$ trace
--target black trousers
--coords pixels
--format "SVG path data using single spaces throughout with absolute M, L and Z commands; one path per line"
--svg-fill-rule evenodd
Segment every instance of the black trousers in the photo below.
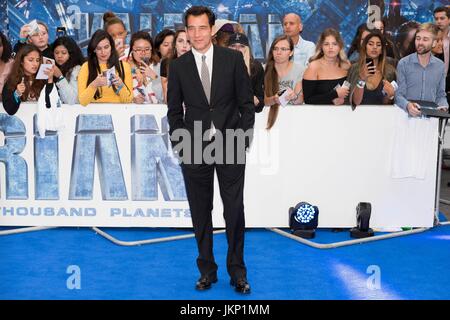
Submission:
M 207 276 L 214 279 L 217 275 L 217 265 L 215 262 L 213 251 L 213 229 L 211 212 L 213 208 L 214 182 L 214 171 L 217 171 L 220 192 L 224 208 L 224 217 L 226 225 L 226 234 L 228 243 L 227 264 L 227 269 L 228 273 L 232 279 L 246 278 L 246 269 L 244 261 L 244 239 L 245 223 L 243 197 L 245 169 L 245 164 L 204 164 L 190 165 L 182 164 L 182 168 L 193 225 L 199 253 L 197 260 L 197 266 L 202 276 Z

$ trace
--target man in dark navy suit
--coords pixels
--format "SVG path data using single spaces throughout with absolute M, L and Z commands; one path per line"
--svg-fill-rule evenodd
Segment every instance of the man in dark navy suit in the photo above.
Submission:
M 169 67 L 168 82 L 168 118 L 172 143 L 176 151 L 176 137 L 180 131 L 189 133 L 190 141 L 201 146 L 202 153 L 200 158 L 185 150 L 180 151 L 181 163 L 199 253 L 197 263 L 201 275 L 196 284 L 196 289 L 203 290 L 211 288 L 211 284 L 217 282 L 217 267 L 213 253 L 213 230 L 211 213 L 213 208 L 214 170 L 217 174 L 224 210 L 224 215 L 228 245 L 227 262 L 227 270 L 231 279 L 230 283 L 239 293 L 250 293 L 250 286 L 247 280 L 247 272 L 244 260 L 244 236 L 245 226 L 243 196 L 245 169 L 245 151 L 249 144 L 254 123 L 254 113 L 253 94 L 250 81 L 241 52 L 212 45 L 212 28 L 216 18 L 209 8 L 201 6 L 193 6 L 185 12 L 185 26 L 193 50 L 172 61 Z M 239 137 L 227 135 L 230 130 L 246 134 L 245 143 L 238 143 Z M 210 149 L 214 143 L 213 162 L 204 158 L 204 152 Z

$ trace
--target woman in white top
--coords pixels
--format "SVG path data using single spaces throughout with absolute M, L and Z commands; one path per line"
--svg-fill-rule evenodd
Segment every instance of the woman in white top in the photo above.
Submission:
M 78 96 L 78 75 L 82 64 L 84 63 L 85 59 L 80 49 L 76 43 L 72 38 L 65 36 L 56 39 L 52 46 L 55 59 L 54 73 L 55 81 L 62 103 L 71 105 L 79 103 Z
M 130 45 L 131 50 L 128 57 L 128 63 L 130 64 L 133 78 L 133 102 L 140 104 L 155 104 L 159 103 L 155 90 L 162 90 L 159 72 L 159 58 L 153 50 L 153 43 L 152 39 L 148 33 L 140 30 L 132 35 Z

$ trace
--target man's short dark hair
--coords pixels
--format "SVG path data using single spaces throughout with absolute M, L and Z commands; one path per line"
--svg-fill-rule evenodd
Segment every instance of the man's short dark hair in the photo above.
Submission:
M 0 60 L 6 63 L 11 59 L 13 50 L 10 42 L 6 36 L 1 32 L 0 33 L 0 40 L 3 47 L 3 52 L 1 56 L 0 55 Z
M 449 17 L 450 19 L 450 8 L 442 6 L 439 6 L 441 7 L 437 7 L 433 12 L 433 15 L 439 12 L 445 12 L 448 19 Z
M 188 27 L 188 17 L 191 16 L 200 16 L 204 14 L 206 14 L 208 18 L 210 27 L 212 27 L 215 23 L 215 14 L 208 7 L 202 6 L 192 6 L 192 7 L 188 9 L 185 13 L 184 22 L 185 22 L 185 26 Z

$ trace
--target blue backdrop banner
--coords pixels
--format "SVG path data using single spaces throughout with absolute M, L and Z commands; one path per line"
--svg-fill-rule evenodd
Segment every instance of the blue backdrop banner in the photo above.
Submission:
M 123 19 L 130 32 L 141 30 L 149 31 L 153 36 L 164 28 L 173 28 L 174 24 L 182 22 L 183 12 L 192 5 L 205 5 L 211 7 L 219 18 L 225 18 L 240 22 L 244 27 L 250 39 L 255 58 L 264 59 L 267 48 L 273 39 L 282 32 L 281 20 L 283 15 L 290 12 L 295 12 L 301 15 L 304 25 L 303 38 L 315 42 L 323 29 L 333 27 L 341 31 L 347 46 L 350 44 L 357 26 L 367 20 L 368 5 L 377 5 L 380 9 L 380 15 L 388 18 L 391 31 L 395 33 L 396 28 L 406 20 L 415 20 L 419 22 L 431 21 L 433 8 L 449 2 L 445 0 L 344 0 L 282 0 L 211 0 L 207 1 L 173 0 L 105 0 L 94 2 L 87 0 L 1 0 L 0 5 L 0 21 L 3 30 L 8 30 L 12 41 L 16 41 L 21 26 L 34 18 L 48 23 L 50 34 L 50 39 L 54 39 L 56 28 L 65 25 L 69 34 L 75 38 L 81 47 L 86 47 L 91 34 L 97 29 L 102 27 L 102 14 L 110 9 Z

